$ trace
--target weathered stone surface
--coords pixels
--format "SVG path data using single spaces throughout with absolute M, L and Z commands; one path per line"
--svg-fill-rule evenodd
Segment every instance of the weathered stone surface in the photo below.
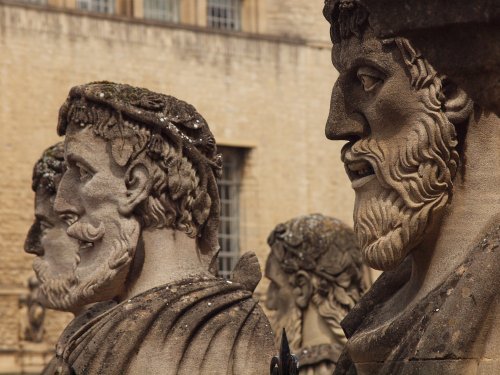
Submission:
M 286 330 L 292 352 L 298 356 L 300 374 L 331 374 L 347 340 L 341 327 L 340 322 L 359 299 L 365 288 L 362 279 L 361 255 L 352 229 L 335 218 L 327 217 L 320 214 L 313 214 L 292 219 L 277 226 L 267 239 L 272 251 L 266 264 L 266 275 L 271 281 L 267 294 L 266 305 L 268 309 L 274 312 L 272 321 L 277 345 L 281 339 L 282 329 Z
M 444 1 L 422 0 L 362 0 L 370 13 L 370 22 L 377 36 L 382 37 L 404 36 L 408 38 L 424 55 L 439 72 L 448 75 L 468 93 L 474 101 L 483 107 L 500 115 L 500 34 L 500 7 L 496 0 L 450 0 Z
M 500 273 L 495 265 L 499 263 L 498 236 L 500 220 L 500 202 L 497 195 L 500 182 L 500 119 L 470 100 L 465 91 L 446 76 L 439 74 L 414 45 L 405 37 L 379 38 L 374 32 L 369 11 L 356 0 L 326 1 L 324 13 L 330 23 L 333 46 L 332 60 L 340 75 L 333 89 L 330 114 L 326 127 L 326 136 L 331 139 L 348 141 L 341 154 L 356 194 L 354 228 L 365 262 L 385 272 L 342 323 L 349 340 L 335 374 L 482 374 L 499 372 L 500 345 L 499 304 Z
M 56 355 L 43 374 L 197 374 L 261 374 L 268 370 L 271 357 L 274 352 L 272 332 L 268 320 L 248 289 L 253 289 L 258 281 L 246 273 L 255 269 L 253 262 L 242 262 L 237 277 L 243 284 L 216 278 L 209 271 L 218 248 L 217 236 L 219 215 L 219 200 L 216 180 L 221 164 L 213 136 L 203 118 L 192 106 L 173 97 L 121 84 L 100 82 L 74 87 L 60 111 L 58 129 L 59 135 L 65 135 L 65 159 L 67 168 L 58 186 L 53 209 L 69 225 L 64 236 L 78 240 L 77 260 L 71 267 L 71 281 L 63 288 L 46 282 L 40 289 L 43 302 L 53 308 L 74 312 L 77 316 L 60 338 Z M 104 305 L 109 300 L 117 301 L 118 305 Z M 244 259 L 256 259 L 254 254 Z
M 265 353 L 270 348 L 265 346 L 270 331 L 268 322 L 249 292 L 242 289 L 240 285 L 223 280 L 206 277 L 195 277 L 157 287 L 125 301 L 80 326 L 78 331 L 69 337 L 64 348 L 44 374 L 54 374 L 53 369 L 63 368 L 63 374 L 70 374 L 74 371 L 79 374 L 119 374 L 123 373 L 142 374 L 217 374 L 221 373 L 244 374 L 261 374 L 266 372 L 271 357 Z
M 66 234 L 67 224 L 54 210 L 53 206 L 59 183 L 66 168 L 64 160 L 64 144 L 60 142 L 45 150 L 41 157 L 34 166 L 32 178 L 32 189 L 35 193 L 35 199 L 34 222 L 28 232 L 24 246 L 25 252 L 37 256 L 33 261 L 33 268 L 40 284 L 31 299 L 37 300 L 45 306 L 56 309 L 60 308 L 60 299 L 67 300 L 70 288 L 77 282 L 73 271 L 80 261 L 78 241 Z M 76 314 L 79 310 L 69 310 Z
M 21 294 L 26 293 L 26 282 L 32 273 L 32 257 L 22 251 L 24 239 L 33 219 L 33 193 L 29 187 L 33 165 L 44 148 L 60 140 L 54 130 L 54 116 L 67 94 L 68 88 L 76 84 L 104 78 L 149 88 L 159 92 L 170 92 L 194 105 L 205 117 L 219 144 L 236 148 L 245 153 L 240 192 L 240 250 L 250 249 L 256 252 L 260 263 L 264 264 L 268 254 L 266 239 L 269 231 L 276 223 L 305 212 L 322 212 L 337 217 L 351 225 L 354 196 L 337 155 L 341 144 L 334 146 L 324 138 L 322 129 L 329 102 L 317 99 L 327 97 L 331 91 L 330 79 L 337 77 L 328 60 L 330 53 L 328 44 L 294 43 L 285 38 L 268 38 L 264 35 L 230 34 L 205 28 L 194 29 L 132 21 L 79 12 L 63 11 L 7 0 L 0 2 L 0 69 L 5 73 L 0 83 L 2 138 L 0 174 L 0 254 L 0 289 L 19 290 Z M 294 34 L 321 35 L 322 40 L 328 41 L 328 24 L 322 20 L 321 9 L 323 1 L 306 2 L 299 0 L 286 2 L 300 5 L 292 23 L 287 18 L 288 13 L 276 14 L 282 1 L 273 0 L 272 10 L 266 0 L 262 14 L 268 14 L 269 24 L 274 28 L 276 17 L 280 17 L 280 34 L 293 29 Z M 73 314 L 49 310 L 45 321 L 47 332 L 46 339 L 53 346 Z M 1 332 L 17 335 L 19 322 L 0 321 Z M 17 299 L 0 298 L 0 308 L 9 303 L 10 314 L 17 314 Z M 4 353 L 14 356 L 20 343 L 10 341 Z M 262 280 L 256 290 L 259 295 L 265 292 L 268 280 Z M 35 98 L 44 98 L 40 105 L 25 105 Z M 290 172 L 298 176 L 290 183 Z M 0 372 L 4 370 L 4 361 L 0 361 Z M 115 56 L 121 56 L 119 66 Z M 276 165 L 287 166 L 277 170 Z

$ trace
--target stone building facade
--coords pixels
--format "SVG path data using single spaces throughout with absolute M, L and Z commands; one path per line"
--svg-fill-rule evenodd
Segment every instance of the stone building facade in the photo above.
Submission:
M 58 109 L 72 86 L 90 81 L 105 80 L 128 83 L 175 96 L 194 105 L 207 120 L 226 158 L 226 209 L 221 238 L 227 240 L 221 245 L 231 259 L 248 250 L 256 251 L 263 266 L 269 250 L 265 239 L 275 225 L 297 215 L 318 212 L 352 223 L 353 194 L 339 158 L 341 143 L 327 141 L 324 135 L 324 126 L 328 112 L 330 91 L 337 74 L 331 66 L 327 24 L 321 14 L 323 0 L 239 0 L 237 19 L 225 24 L 219 21 L 230 13 L 213 10 L 214 4 L 232 3 L 237 0 L 180 0 L 175 15 L 168 19 L 151 19 L 151 0 L 117 0 L 110 11 L 103 5 L 107 0 L 46 0 L 32 4 L 0 0 L 0 159 L 0 374 L 37 373 L 49 354 L 61 330 L 72 317 L 68 314 L 48 311 L 45 321 L 45 340 L 40 344 L 25 342 L 21 333 L 27 315 L 19 301 L 27 291 L 27 280 L 32 274 L 31 257 L 23 252 L 24 238 L 33 218 L 33 193 L 30 188 L 32 166 L 45 148 L 59 140 L 55 131 Z M 228 271 L 232 263 L 221 264 L 223 273 Z M 266 286 L 265 280 L 257 290 L 261 293 Z

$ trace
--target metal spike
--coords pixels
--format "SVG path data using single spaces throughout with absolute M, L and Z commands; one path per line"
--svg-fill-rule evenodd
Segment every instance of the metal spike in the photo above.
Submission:
M 285 329 L 283 328 L 281 339 L 281 344 L 280 351 L 279 355 L 272 358 L 270 369 L 270 375 L 298 375 L 298 365 L 299 367 L 298 358 L 293 354 L 291 354 L 287 337 Z

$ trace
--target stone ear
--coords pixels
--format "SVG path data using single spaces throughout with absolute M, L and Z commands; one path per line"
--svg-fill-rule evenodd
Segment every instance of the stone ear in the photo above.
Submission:
M 473 103 L 466 93 L 447 77 L 445 75 L 442 79 L 443 92 L 445 97 L 444 106 L 444 111 L 449 121 L 453 124 L 460 124 L 466 121 L 472 113 L 473 109 Z
M 313 289 L 310 277 L 305 271 L 300 271 L 296 273 L 294 282 L 295 286 L 294 291 L 295 298 L 295 302 L 299 308 L 303 309 L 307 308 L 307 307 L 312 296 Z
M 148 198 L 151 190 L 152 184 L 148 167 L 143 163 L 139 162 L 131 165 L 128 169 L 125 176 L 127 189 L 127 195 L 126 200 L 119 208 L 121 214 L 125 216 L 131 215 L 135 208 L 141 203 Z

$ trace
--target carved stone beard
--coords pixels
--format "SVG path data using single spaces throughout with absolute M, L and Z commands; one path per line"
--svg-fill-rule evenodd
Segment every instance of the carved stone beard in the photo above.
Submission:
M 54 277 L 50 266 L 47 261 L 37 256 L 33 261 L 33 268 L 37 277 L 41 284 L 35 293 L 35 299 L 41 300 L 46 307 L 54 308 L 57 309 L 58 303 L 57 301 L 69 298 L 71 288 L 75 286 L 78 282 L 75 273 L 75 271 L 80 261 L 80 257 L 78 253 L 75 253 L 72 265 L 72 270 L 66 273 Z
M 408 137 L 396 141 L 384 142 L 368 137 L 357 142 L 350 147 L 343 148 L 342 158 L 347 161 L 363 160 L 369 162 L 374 169 L 378 182 L 382 186 L 374 190 L 356 192 L 356 200 L 354 212 L 354 229 L 365 261 L 370 267 L 381 270 L 389 270 L 400 264 L 414 247 L 421 242 L 431 216 L 436 214 L 445 206 L 452 192 L 452 179 L 457 169 L 458 155 L 455 149 L 457 143 L 455 129 L 442 112 L 430 109 L 425 106 L 413 124 L 405 125 L 412 127 Z
M 281 343 L 281 335 L 283 328 L 285 328 L 291 351 L 297 352 L 300 348 L 302 343 L 302 310 L 295 305 L 287 310 L 286 314 L 279 314 L 275 312 L 269 315 L 269 319 L 274 332 L 275 343 L 275 347 L 280 349 Z
M 102 292 L 106 293 L 116 285 L 124 283 L 127 275 L 130 264 L 134 256 L 138 241 L 140 230 L 140 225 L 136 219 L 122 219 L 113 221 L 119 234 L 113 241 L 110 247 L 108 261 L 97 264 L 88 277 L 80 277 L 78 268 L 80 257 L 79 253 L 73 272 L 65 279 L 60 282 L 56 279 L 44 281 L 39 290 L 47 307 L 64 311 L 72 311 L 89 303 L 102 301 L 113 298 L 111 295 L 107 298 L 98 297 Z M 78 239 L 89 243 L 96 238 L 85 237 L 86 233 L 96 233 L 96 228 L 84 223 L 77 222 L 68 228 L 68 232 L 78 233 Z M 106 249 L 91 249 L 91 251 L 106 251 Z M 100 224 L 97 228 L 104 228 Z M 106 235 L 103 230 L 102 236 Z

